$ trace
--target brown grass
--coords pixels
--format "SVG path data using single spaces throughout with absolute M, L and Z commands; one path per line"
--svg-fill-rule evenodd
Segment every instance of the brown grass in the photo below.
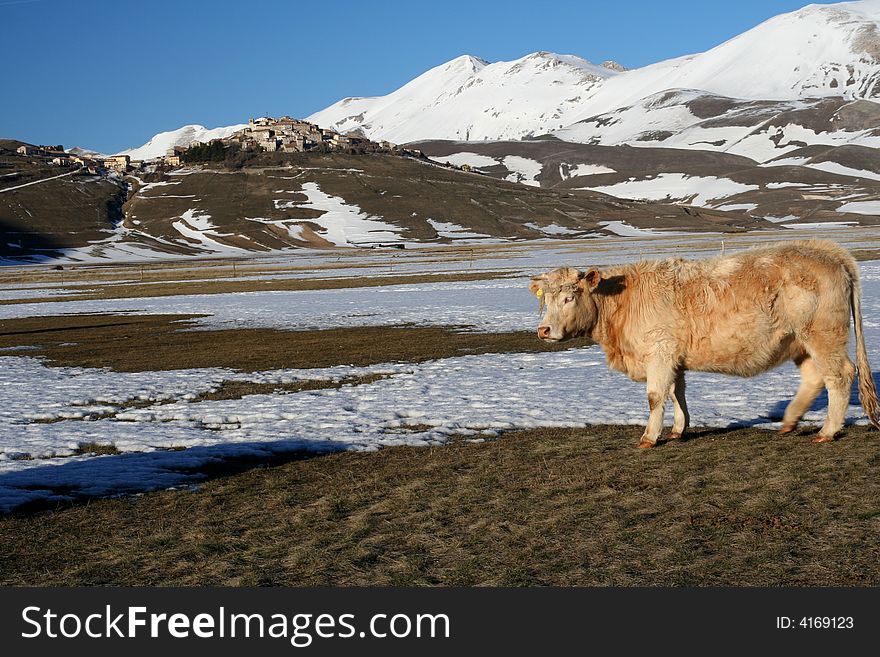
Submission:
M 811 445 L 809 431 L 785 438 L 757 429 L 695 431 L 692 438 L 646 451 L 634 449 L 640 427 L 595 427 L 583 429 L 546 429 L 513 433 L 486 444 L 456 443 L 437 448 L 388 448 L 376 453 L 344 453 L 308 458 L 298 455 L 209 481 L 195 491 L 167 491 L 130 498 L 101 500 L 63 510 L 0 519 L 0 582 L 9 585 L 671 585 L 880 585 L 880 482 L 874 474 L 880 464 L 876 433 L 860 427 L 848 429 L 843 439 L 827 445 Z
M 463 332 L 452 327 L 359 327 L 295 332 L 264 329 L 236 329 L 213 331 L 185 331 L 187 316 L 159 315 L 78 315 L 71 316 L 35 317 L 0 321 L 0 347 L 35 346 L 27 355 L 45 357 L 51 364 L 65 366 L 108 367 L 118 371 L 141 371 L 212 367 L 225 367 L 248 372 L 274 369 L 327 367 L 340 364 L 361 366 L 392 361 L 418 362 L 468 354 L 551 351 L 577 346 L 575 342 L 561 346 L 544 344 L 529 331 L 491 334 Z
M 508 275 L 500 272 L 475 272 L 468 273 L 399 275 L 393 276 L 368 276 L 337 278 L 293 279 L 253 279 L 206 281 L 170 281 L 166 283 L 125 283 L 97 286 L 82 286 L 82 291 L 64 295 L 63 301 L 78 301 L 171 296 L 193 294 L 220 294 L 273 291 L 306 291 L 351 288 L 374 287 L 393 285 L 444 282 L 457 282 L 495 279 Z M 31 303 L 58 302 L 59 297 L 48 297 L 2 300 L 0 305 Z
M 74 452 L 74 454 L 79 455 L 89 454 L 94 455 L 116 455 L 121 453 L 114 444 L 110 444 L 91 442 L 84 443 L 81 443 Z
M 351 385 L 366 385 L 390 377 L 390 374 L 371 374 L 359 376 L 348 376 L 333 380 L 324 380 L 314 379 L 285 383 L 266 383 L 230 380 L 223 381 L 217 389 L 210 392 L 206 392 L 192 399 L 191 403 L 222 400 L 239 399 L 248 395 L 271 394 L 276 393 L 289 394 L 313 390 L 336 389 Z

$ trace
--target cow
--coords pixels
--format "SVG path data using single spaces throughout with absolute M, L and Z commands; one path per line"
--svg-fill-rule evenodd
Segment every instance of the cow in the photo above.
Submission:
M 880 406 L 865 347 L 861 313 L 861 292 L 857 263 L 847 251 L 831 241 L 809 240 L 773 244 L 703 260 L 665 259 L 583 271 L 567 266 L 533 277 L 529 288 L 539 298 L 542 317 L 536 333 L 542 341 L 559 342 L 582 336 L 603 349 L 609 366 L 646 385 L 650 416 L 637 447 L 652 448 L 662 432 L 665 401 L 671 396 L 675 410 L 670 439 L 681 438 L 690 423 L 685 396 L 685 372 L 690 370 L 751 377 L 793 360 L 800 370 L 801 380 L 797 393 L 784 412 L 780 434 L 791 433 L 824 386 L 828 392 L 827 417 L 813 442 L 831 442 L 843 427 L 855 372 L 859 379 L 859 399 L 873 425 L 880 430 Z M 856 344 L 856 366 L 850 360 L 847 347 L 850 315 L 853 319 Z

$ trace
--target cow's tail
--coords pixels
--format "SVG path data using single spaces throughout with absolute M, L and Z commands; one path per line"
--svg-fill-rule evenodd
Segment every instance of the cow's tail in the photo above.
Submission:
M 858 385 L 859 399 L 871 423 L 875 428 L 880 429 L 880 402 L 868 359 L 863 330 L 861 308 L 861 289 L 857 267 L 853 261 L 847 265 L 850 276 L 850 302 L 856 341 L 856 367 L 858 379 Z

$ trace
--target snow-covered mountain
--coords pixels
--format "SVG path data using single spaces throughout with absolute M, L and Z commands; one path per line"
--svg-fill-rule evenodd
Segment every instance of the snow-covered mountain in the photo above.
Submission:
M 489 64 L 480 59 L 466 55 L 434 68 L 386 96 L 367 98 L 347 98 L 308 117 L 309 121 L 344 132 L 357 130 L 371 138 L 401 143 L 428 138 L 474 140 L 515 139 L 561 128 L 582 117 L 581 105 L 608 79 L 620 75 L 619 66 L 610 61 L 601 67 L 573 55 L 538 52 L 513 61 Z
M 880 147 L 880 103 L 832 97 L 791 100 L 743 100 L 692 90 L 674 89 L 653 94 L 634 103 L 585 119 L 553 134 L 566 142 L 593 144 L 707 150 L 743 155 L 759 162 L 767 162 L 806 145 Z
M 141 160 L 159 157 L 165 154 L 167 150 L 175 146 L 188 146 L 195 141 L 207 142 L 213 139 L 220 139 L 228 136 L 246 127 L 246 123 L 209 129 L 201 125 L 194 124 L 184 126 L 176 130 L 159 133 L 142 146 L 121 151 L 119 155 L 129 155 L 132 159 Z
M 358 131 L 371 138 L 401 143 L 426 139 L 479 140 L 516 139 L 555 131 L 563 139 L 596 143 L 626 143 L 632 139 L 615 139 L 612 134 L 647 132 L 640 126 L 649 125 L 652 132 L 672 134 L 697 122 L 666 102 L 655 102 L 667 92 L 758 101 L 797 101 L 811 98 L 880 99 L 880 0 L 864 0 L 827 5 L 812 5 L 773 18 L 705 52 L 676 58 L 629 71 L 613 61 L 595 65 L 577 56 L 538 52 L 513 61 L 490 63 L 467 54 L 432 69 L 386 96 L 344 99 L 306 118 L 314 123 L 343 132 Z M 156 135 L 144 146 L 123 151 L 136 159 L 156 157 L 172 146 L 222 137 L 242 128 L 241 124 L 209 130 L 197 124 Z M 568 126 L 599 117 L 613 117 L 614 130 L 571 129 L 559 132 Z M 685 136 L 674 147 L 689 147 Z
M 668 89 L 695 89 L 733 98 L 763 100 L 788 100 L 811 97 L 842 96 L 850 98 L 880 98 L 880 0 L 863 0 L 828 5 L 809 5 L 799 10 L 774 17 L 706 52 L 664 61 L 627 72 L 602 86 L 582 108 L 585 116 L 606 112 Z
M 77 146 L 72 148 L 68 149 L 68 153 L 79 156 L 99 159 L 107 157 L 106 155 L 97 151 Z
M 865 0 L 827 5 L 810 5 L 794 12 L 779 15 L 706 52 L 667 60 L 637 69 L 623 71 L 612 62 L 599 67 L 577 57 L 540 52 L 515 61 L 490 64 L 466 55 L 433 69 L 384 97 L 345 99 L 309 117 L 312 121 L 344 131 L 359 130 L 373 138 L 402 142 L 426 139 L 482 140 L 512 139 L 554 131 L 568 124 L 645 102 L 667 90 L 692 90 L 735 99 L 786 101 L 817 97 L 880 98 L 880 0 Z

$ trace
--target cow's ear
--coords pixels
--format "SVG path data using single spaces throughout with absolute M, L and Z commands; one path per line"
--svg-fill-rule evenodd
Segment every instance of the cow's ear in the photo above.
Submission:
M 532 293 L 539 297 L 543 295 L 543 290 L 545 277 L 543 274 L 532 278 L 529 288 Z
M 592 267 L 589 271 L 583 272 L 579 275 L 579 285 L 589 291 L 595 290 L 601 280 L 601 274 L 598 269 Z

